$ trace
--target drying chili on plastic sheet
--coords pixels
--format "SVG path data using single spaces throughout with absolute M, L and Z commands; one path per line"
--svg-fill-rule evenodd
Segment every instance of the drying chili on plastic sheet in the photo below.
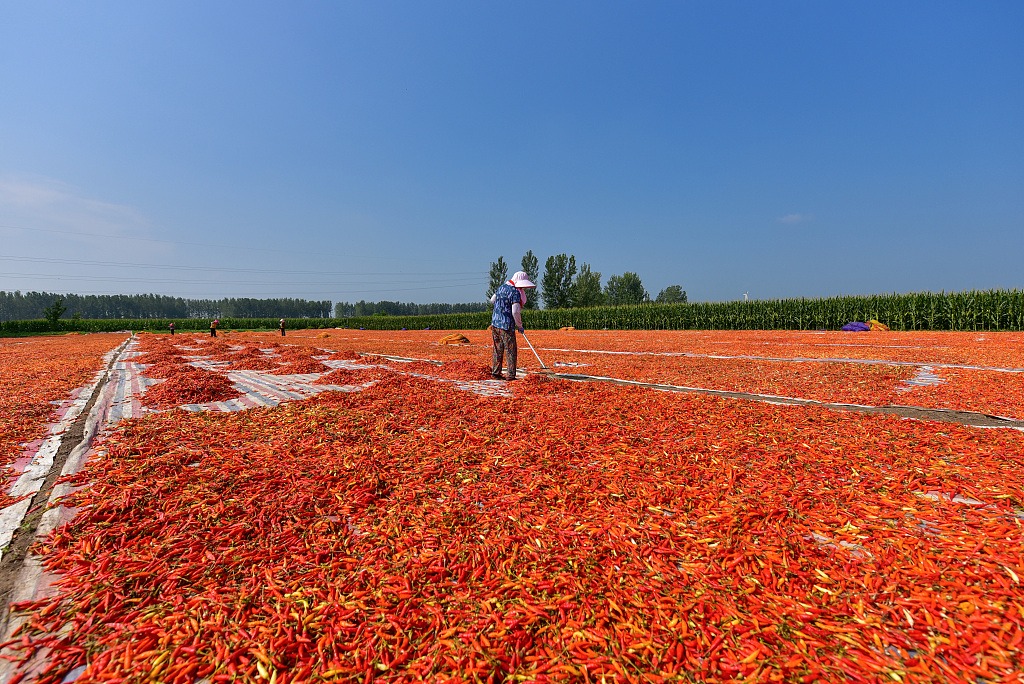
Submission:
M 126 422 L 102 442 L 103 454 L 74 480 L 82 487 L 66 501 L 80 512 L 39 550 L 59 577 L 55 597 L 18 607 L 30 619 L 9 646 L 21 658 L 46 650 L 46 683 L 80 667 L 79 681 L 412 681 L 416 680 L 853 681 L 1015 680 L 1022 668 L 1024 542 L 1021 531 L 1024 434 L 873 416 L 534 378 L 518 382 L 508 398 L 440 390 L 438 381 L 377 369 L 378 381 L 359 393 L 327 392 L 309 400 L 233 414 L 165 412 Z
M 123 342 L 127 335 L 113 334 L 70 335 L 15 338 L 0 338 L 0 465 L 6 468 L 24 453 L 27 444 L 42 438 L 59 411 L 73 398 L 75 392 L 90 382 L 103 367 L 103 356 Z M 3 493 L 0 497 L 0 507 L 13 503 Z
M 976 412 L 1024 420 L 1024 333 L 913 332 L 855 333 L 803 331 L 537 331 L 528 333 L 548 365 L 563 371 L 660 384 L 874 406 L 907 405 L 925 408 Z M 477 363 L 487 358 L 491 344 L 489 331 L 463 331 L 471 345 L 440 345 L 441 331 L 376 331 L 336 330 L 315 335 L 308 331 L 289 338 L 290 344 L 329 349 L 354 355 L 359 352 L 447 362 L 460 361 Z M 939 382 L 918 387 L 913 381 L 923 368 L 933 368 Z M 530 355 L 519 353 L 520 369 L 539 370 Z M 247 334 L 242 339 L 261 340 L 261 334 Z

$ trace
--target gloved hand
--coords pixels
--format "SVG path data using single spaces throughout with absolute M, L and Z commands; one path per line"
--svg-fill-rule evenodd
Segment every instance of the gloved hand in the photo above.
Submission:
M 518 327 L 517 329 L 520 334 L 524 334 L 525 332 L 525 331 L 524 327 Z

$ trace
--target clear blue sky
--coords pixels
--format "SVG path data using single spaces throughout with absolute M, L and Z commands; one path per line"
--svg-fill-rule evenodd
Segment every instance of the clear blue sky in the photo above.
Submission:
M 515 269 L 528 249 L 541 258 L 565 252 L 607 277 L 629 271 L 639 274 L 652 297 L 667 285 L 680 284 L 694 301 L 896 292 L 1024 287 L 1024 2 L 673 1 L 669 2 L 342 2 L 164 2 L 11 0 L 0 5 L 0 289 L 108 294 L 150 292 L 189 297 L 284 296 L 351 301 L 471 302 L 483 300 L 489 264 L 502 255 Z

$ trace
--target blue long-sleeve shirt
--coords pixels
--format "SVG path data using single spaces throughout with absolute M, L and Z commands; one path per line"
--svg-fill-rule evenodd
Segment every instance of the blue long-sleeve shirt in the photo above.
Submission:
M 521 314 L 522 296 L 518 289 L 506 281 L 496 292 L 491 299 L 494 306 L 492 317 L 492 326 L 500 329 L 509 330 L 522 328 Z

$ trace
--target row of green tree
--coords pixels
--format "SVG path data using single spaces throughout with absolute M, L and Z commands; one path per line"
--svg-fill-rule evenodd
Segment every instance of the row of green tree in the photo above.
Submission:
M 151 294 L 119 295 L 94 295 L 60 294 L 41 292 L 0 291 L 0 321 L 46 319 L 58 320 L 62 317 L 85 319 L 153 319 L 254 318 L 282 317 L 289 318 L 330 318 L 332 314 L 332 302 L 288 298 L 266 299 L 241 298 L 207 299 L 191 299 Z
M 368 302 L 362 300 L 354 304 L 346 302 L 336 302 L 334 309 L 336 319 L 369 316 L 405 316 L 428 315 L 481 312 L 489 310 L 489 304 L 484 302 L 451 304 L 439 303 L 426 304 L 404 303 L 388 301 Z
M 568 326 L 583 330 L 837 330 L 850 321 L 879 320 L 898 330 L 1024 331 L 1024 290 L 990 290 L 946 293 L 919 293 L 836 297 L 820 299 L 797 299 L 668 304 L 646 303 L 639 305 L 533 310 L 522 314 L 526 329 L 557 329 Z M 490 312 L 481 312 L 408 316 L 375 315 L 349 318 L 308 318 L 287 321 L 288 328 L 364 328 L 370 330 L 426 329 L 437 330 L 484 330 L 490 322 Z M 167 331 L 169 319 L 123 320 L 81 320 L 63 319 L 54 321 L 36 320 L 0 321 L 0 336 L 35 334 L 58 331 L 96 332 L 130 330 Z M 221 317 L 221 329 L 272 329 L 277 327 L 277 317 L 258 319 L 233 319 Z M 206 330 L 207 320 L 179 319 L 174 321 L 179 332 Z
M 637 273 L 626 272 L 621 275 L 611 275 L 603 288 L 601 283 L 602 273 L 594 271 L 588 263 L 584 263 L 577 269 L 575 256 L 562 253 L 548 257 L 545 262 L 544 278 L 540 278 L 538 257 L 530 249 L 521 259 L 521 269 L 538 287 L 539 295 L 546 309 L 586 308 L 600 306 L 618 306 L 643 304 L 652 301 Z M 502 255 L 490 264 L 488 298 L 509 278 L 509 267 Z M 658 303 L 687 303 L 687 295 L 680 285 L 671 285 L 660 291 L 654 300 Z M 526 309 L 539 309 L 536 297 L 528 297 Z

